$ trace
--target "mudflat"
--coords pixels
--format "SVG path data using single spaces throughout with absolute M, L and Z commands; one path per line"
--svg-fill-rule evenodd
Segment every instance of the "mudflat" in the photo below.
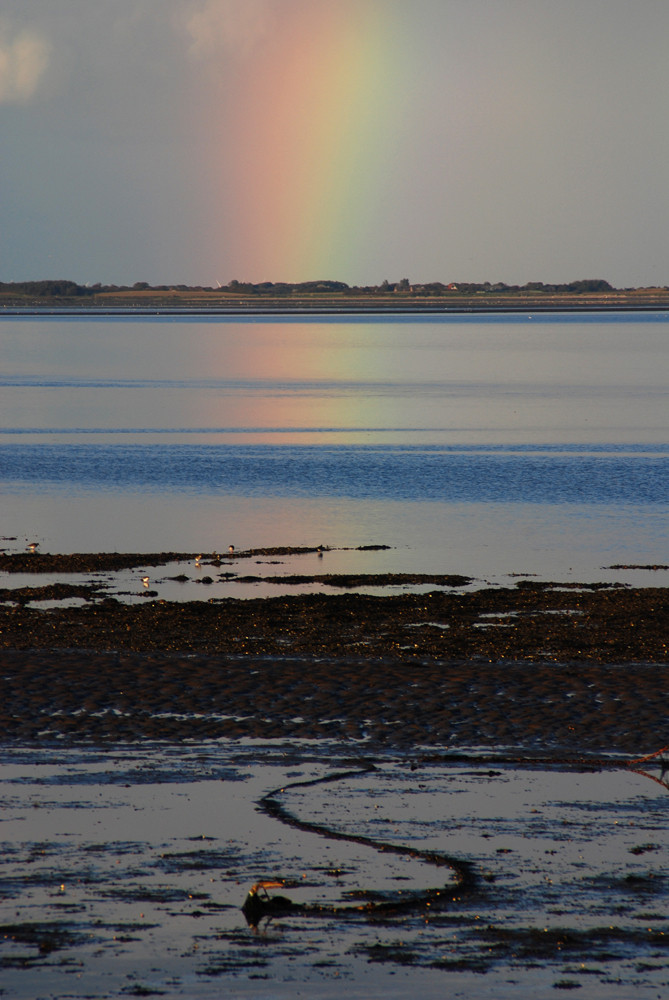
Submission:
M 1 719 L 4 739 L 54 739 L 218 738 L 222 737 L 367 739 L 387 745 L 506 745 L 649 751 L 669 743 L 666 703 L 669 692 L 669 589 L 535 583 L 525 580 L 514 587 L 457 590 L 375 597 L 359 593 L 313 594 L 251 600 L 226 599 L 177 603 L 150 599 L 130 605 L 103 596 L 76 607 L 31 608 L 29 594 L 18 591 L 0 607 Z
M 365 587 L 370 578 L 340 578 L 341 593 L 175 602 L 135 594 L 124 604 L 94 582 L 50 583 L 47 575 L 168 564 L 180 555 L 54 557 L 33 554 L 4 557 L 4 570 L 23 577 L 0 595 L 0 718 L 6 894 L 0 962 L 11 995 L 199 997 L 266 997 L 266 979 L 279 1000 L 307 990 L 317 1000 L 339 997 L 344 979 L 350 995 L 402 998 L 417 988 L 427 1000 L 458 993 L 479 1000 L 584 988 L 593 997 L 659 996 L 666 987 L 666 749 L 669 739 L 668 589 L 520 581 L 515 587 L 471 589 L 469 581 L 444 578 L 402 580 L 430 591 L 376 596 L 345 589 Z M 258 890 L 262 909 L 249 926 L 240 906 Z

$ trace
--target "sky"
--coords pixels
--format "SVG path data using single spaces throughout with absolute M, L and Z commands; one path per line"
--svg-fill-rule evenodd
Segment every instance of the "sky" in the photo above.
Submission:
M 224 285 L 231 281 L 300 281 L 330 279 L 366 286 L 388 281 L 558 282 L 600 277 L 619 287 L 669 285 L 669 2 L 663 0 L 89 0 L 0 0 L 0 282 L 66 277 L 79 283 Z

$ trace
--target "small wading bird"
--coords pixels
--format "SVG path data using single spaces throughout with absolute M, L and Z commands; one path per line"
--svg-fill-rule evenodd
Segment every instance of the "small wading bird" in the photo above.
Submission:
M 232 545 L 229 545 L 228 551 L 230 555 L 233 555 L 235 550 L 234 547 L 234 545 L 230 544 Z
M 148 576 L 143 576 L 141 579 L 142 584 L 146 587 L 148 588 L 150 580 Z
M 38 548 L 39 544 L 38 542 L 32 542 L 28 544 L 28 548 L 31 553 L 35 553 L 37 548 Z

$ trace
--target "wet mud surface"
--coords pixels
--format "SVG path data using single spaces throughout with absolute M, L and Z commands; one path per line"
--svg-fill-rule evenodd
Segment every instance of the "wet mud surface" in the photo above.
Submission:
M 640 661 L 665 663 L 669 658 L 669 587 L 636 588 L 599 584 L 566 584 L 521 580 L 513 587 L 483 588 L 466 593 L 450 577 L 441 577 L 440 585 L 456 589 L 374 596 L 369 594 L 306 594 L 244 600 L 226 598 L 183 602 L 152 600 L 153 592 L 148 587 L 140 604 L 127 604 L 98 592 L 99 584 L 52 584 L 4 589 L 0 597 L 0 644 L 7 648 L 83 648 L 100 650 L 167 651 L 273 656 L 352 657 L 446 660 L 479 657 L 487 660 L 516 659 L 559 662 L 574 660 L 603 663 Z M 67 594 L 88 596 L 88 600 L 75 607 L 38 608 L 30 601 Z M 430 584 L 436 578 L 404 575 L 400 582 Z M 361 586 L 361 575 L 341 581 L 339 586 Z
M 0 722 L 4 739 L 286 738 L 370 740 L 404 747 L 417 745 L 508 744 L 623 749 L 635 752 L 669 743 L 666 708 L 669 692 L 668 638 L 669 592 L 665 589 L 594 588 L 589 590 L 529 585 L 461 593 L 436 592 L 388 597 L 316 595 L 259 600 L 171 603 L 150 600 L 133 606 L 107 600 L 75 607 L 43 609 L 17 603 L 0 607 Z
M 668 985 L 667 786 L 658 758 L 635 764 L 621 757 L 565 763 L 476 751 L 349 756 L 340 744 L 220 742 L 97 747 L 7 748 L 0 750 L 3 848 L 0 965 L 4 987 L 13 998 L 167 995 L 171 997 L 340 996 L 401 998 L 418 989 L 423 997 L 551 997 L 556 989 L 577 989 L 594 998 L 663 997 Z M 269 881 L 268 897 L 281 896 L 292 904 L 247 922 L 241 908 L 250 887 Z
M 597 999 L 664 996 L 668 989 L 667 767 L 669 674 L 667 589 L 519 581 L 516 586 L 467 590 L 465 580 L 429 580 L 448 589 L 380 596 L 358 593 L 295 595 L 262 600 L 144 601 L 126 605 L 86 582 L 15 587 L 0 608 L 0 889 L 0 962 L 4 990 L 16 998 L 105 996 L 238 997 L 312 995 L 402 998 L 419 988 L 424 998 L 542 998 L 569 989 Z M 262 903 L 249 924 L 240 909 L 249 892 L 254 891 Z M 87 562 L 76 571 L 70 562 L 36 572 L 98 572 L 101 565 Z M 80 606 L 36 607 L 34 601 L 81 598 Z M 24 573 L 43 556 L 23 553 L 13 572 Z M 119 568 L 151 565 L 144 553 L 136 561 Z
M 563 749 L 620 750 L 638 754 L 669 743 L 668 723 L 669 667 L 665 664 L 630 665 L 438 662 L 266 658 L 118 653 L 88 653 L 80 651 L 1 650 L 0 721 L 3 741 L 60 739 L 98 741 L 153 739 L 253 738 L 258 739 L 336 739 L 402 748 L 419 746 L 506 745 Z

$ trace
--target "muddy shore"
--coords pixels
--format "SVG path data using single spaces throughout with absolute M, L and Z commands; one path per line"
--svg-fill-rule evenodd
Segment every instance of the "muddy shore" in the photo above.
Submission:
M 514 587 L 473 589 L 465 579 L 435 578 L 431 592 L 373 596 L 345 589 L 365 585 L 363 577 L 340 579 L 341 593 L 175 602 L 140 596 L 129 603 L 112 598 L 87 573 L 173 563 L 174 555 L 51 557 L 30 553 L 4 565 L 6 587 L 0 602 L 0 745 L 3 757 L 7 906 L 0 963 L 12 995 L 28 1000 L 36 995 L 218 997 L 225 991 L 252 998 L 270 977 L 276 997 L 293 997 L 297 987 L 322 1000 L 340 995 L 345 976 L 350 995 L 402 997 L 417 987 L 426 998 L 454 994 L 507 997 L 581 988 L 592 996 L 658 996 L 666 986 L 666 749 L 669 744 L 669 588 L 547 583 L 522 578 Z M 252 884 L 267 877 L 292 903 L 286 912 L 249 931 L 240 908 Z M 435 849 L 446 867 L 416 871 L 409 866 Z M 454 894 L 443 873 L 454 858 L 454 871 L 471 873 Z M 58 586 L 75 587 L 77 606 L 38 606 L 41 600 L 68 600 Z M 49 573 L 82 574 L 68 585 L 49 580 Z M 387 913 L 367 904 L 387 900 Z M 393 576 L 374 585 L 397 585 Z
M 19 598 L 0 606 L 0 721 L 4 739 L 100 739 L 249 737 L 370 739 L 399 746 L 497 744 L 648 752 L 669 743 L 666 707 L 669 690 L 669 588 L 545 584 L 524 580 L 515 587 L 378 597 L 350 593 L 176 603 L 152 600 L 130 606 L 109 598 L 91 599 L 79 607 L 37 608 Z

